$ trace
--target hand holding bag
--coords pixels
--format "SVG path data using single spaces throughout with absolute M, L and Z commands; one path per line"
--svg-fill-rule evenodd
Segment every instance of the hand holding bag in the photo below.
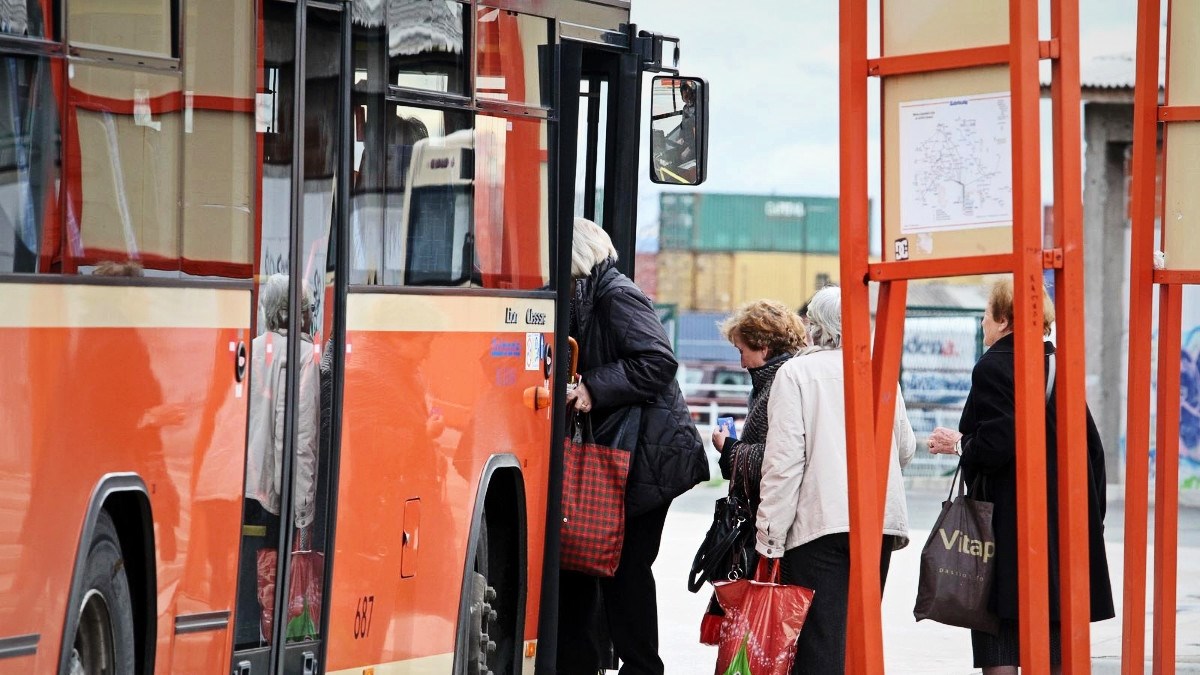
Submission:
M 805 587 L 779 584 L 779 560 L 772 561 L 768 575 L 766 559 L 760 559 L 755 580 L 743 579 L 715 584 L 717 598 L 726 613 L 726 619 L 722 624 L 716 671 L 719 675 L 727 673 L 740 652 L 744 651 L 749 669 L 746 673 L 756 675 L 789 675 L 795 658 L 798 638 L 812 601 L 814 590 Z
M 590 414 L 579 414 L 571 419 L 564 447 L 560 567 L 564 569 L 604 577 L 614 576 L 619 562 L 623 542 L 625 518 L 625 489 L 631 462 L 631 454 L 640 422 L 640 408 L 632 407 L 612 414 L 604 419 L 605 437 L 612 439 L 613 445 L 603 445 L 597 442 Z
M 998 632 L 998 619 L 988 608 L 994 581 L 995 561 L 995 539 L 992 526 L 993 503 L 968 498 L 965 493 L 965 483 L 956 471 L 950 494 L 922 551 L 918 591 L 914 612 L 916 620 L 930 619 L 944 624 L 978 630 L 994 634 Z M 955 483 L 959 489 L 958 497 L 954 496 Z

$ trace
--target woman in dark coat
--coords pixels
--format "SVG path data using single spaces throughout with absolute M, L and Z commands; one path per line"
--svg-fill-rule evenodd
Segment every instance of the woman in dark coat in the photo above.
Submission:
M 972 385 L 960 422 L 959 433 L 939 426 L 929 439 L 930 452 L 946 454 L 961 452 L 962 472 L 969 486 L 979 477 L 978 493 L 971 496 L 994 503 L 993 524 L 996 539 L 995 578 L 990 606 L 1002 622 L 998 636 L 972 630 L 974 665 L 987 675 L 1016 674 L 1019 663 L 1017 561 L 1016 447 L 1012 281 L 1008 278 L 994 284 L 983 320 L 984 342 L 989 348 L 976 364 L 972 374 Z M 1089 534 L 1090 599 L 1090 621 L 1099 621 L 1115 616 L 1103 537 L 1106 485 L 1104 454 L 1100 438 L 1089 409 L 1087 413 L 1087 443 L 1086 447 L 1088 474 L 1078 478 L 1087 482 Z M 1059 554 L 1056 397 L 1052 391 L 1046 406 L 1047 513 L 1051 636 L 1052 665 L 1061 665 Z M 1044 297 L 1044 332 L 1048 336 L 1055 316 L 1050 297 Z M 1043 343 L 1048 365 L 1055 346 L 1047 342 Z
M 675 377 L 677 365 L 667 336 L 650 300 L 615 267 L 616 252 L 607 234 L 592 221 L 577 217 L 574 226 L 572 272 L 577 284 L 571 307 L 570 334 L 578 340 L 580 383 L 568 393 L 567 405 L 592 416 L 595 429 L 601 429 L 609 416 L 625 413 L 629 406 L 641 407 L 641 421 L 626 490 L 626 523 L 620 562 L 613 578 L 598 578 L 568 571 L 561 572 L 558 644 L 558 673 L 594 675 L 603 664 L 596 623 L 602 617 L 624 675 L 661 675 L 665 670 L 659 655 L 655 581 L 650 567 L 657 556 L 668 507 L 674 498 L 709 477 L 708 461 Z

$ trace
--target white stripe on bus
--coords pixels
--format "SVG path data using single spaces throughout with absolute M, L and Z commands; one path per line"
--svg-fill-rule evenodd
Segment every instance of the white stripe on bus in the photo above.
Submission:
M 90 285 L 0 283 L 0 328 L 249 328 L 251 295 L 248 290 L 230 290 L 202 288 L 156 287 Z
M 430 332 L 538 333 L 552 332 L 554 328 L 554 301 L 550 299 L 516 298 L 485 296 L 428 296 L 401 294 L 352 293 L 348 296 L 347 325 L 349 331 Z
M 452 672 L 453 666 L 453 653 L 379 664 L 361 666 L 335 671 L 329 671 L 327 675 L 363 675 L 367 673 L 374 675 L 442 675 Z M 522 671 L 523 675 L 531 675 L 534 671 L 534 659 L 531 655 L 523 659 Z M 536 653 L 536 641 L 525 641 L 523 653 L 527 654 Z

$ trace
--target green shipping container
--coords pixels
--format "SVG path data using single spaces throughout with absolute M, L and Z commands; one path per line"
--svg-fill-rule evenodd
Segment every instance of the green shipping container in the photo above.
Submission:
M 835 254 L 839 251 L 838 198 L 828 197 L 687 193 L 662 193 L 660 197 L 660 247 L 667 250 L 722 251 L 766 251 Z

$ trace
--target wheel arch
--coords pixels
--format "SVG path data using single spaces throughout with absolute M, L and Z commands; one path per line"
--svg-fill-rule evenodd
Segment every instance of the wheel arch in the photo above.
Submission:
M 519 460 L 513 454 L 497 454 L 490 457 L 481 474 L 471 517 L 471 522 L 461 575 L 460 600 L 456 629 L 453 673 L 464 673 L 466 668 L 469 623 L 467 617 L 471 600 L 471 578 L 474 554 L 479 542 L 485 507 L 491 507 L 488 518 L 490 524 L 500 519 L 510 519 L 516 535 L 516 582 L 515 645 L 523 645 L 528 574 L 528 545 L 526 497 L 524 479 Z M 506 495 L 512 498 L 508 507 L 495 508 Z M 519 646 L 513 655 L 515 661 L 521 652 Z
M 148 490 L 142 478 L 134 473 L 111 473 L 104 476 L 97 482 L 88 501 L 75 555 L 59 653 L 58 673 L 63 674 L 68 671 L 71 645 L 78 623 L 78 610 L 84 594 L 83 583 L 87 557 L 100 512 L 107 511 L 116 528 L 125 564 L 134 618 L 136 673 L 151 675 L 154 669 L 157 629 L 157 586 L 153 522 Z

